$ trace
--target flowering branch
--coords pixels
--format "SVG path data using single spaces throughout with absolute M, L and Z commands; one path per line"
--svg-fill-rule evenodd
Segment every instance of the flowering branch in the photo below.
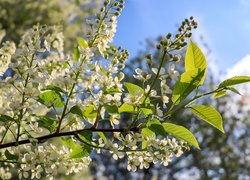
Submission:
M 128 132 L 128 130 L 126 129 L 120 128 L 122 129 L 101 129 L 91 128 L 87 128 L 85 129 L 77 130 L 73 131 L 63 132 L 51 134 L 34 138 L 32 139 L 36 139 L 38 142 L 39 143 L 43 143 L 48 140 L 52 138 L 58 137 L 69 136 L 78 136 L 76 135 L 84 131 L 101 132 L 119 132 L 121 133 Z M 3 144 L 0 144 L 0 149 L 6 148 L 14 146 L 18 146 L 19 145 L 31 143 L 29 139 L 24 139 L 26 140 L 20 140 L 17 142 L 11 142 Z M 133 132 L 137 132 L 140 130 L 137 128 L 131 128 L 129 131 Z

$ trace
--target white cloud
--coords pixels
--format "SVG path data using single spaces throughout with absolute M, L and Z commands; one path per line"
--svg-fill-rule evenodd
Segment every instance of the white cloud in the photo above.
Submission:
M 227 73 L 223 79 L 225 79 L 236 76 L 250 76 L 250 54 L 248 54 L 239 61 L 232 67 L 227 70 Z M 250 108 L 250 83 L 245 83 L 247 84 L 238 85 L 236 89 L 240 91 L 239 92 L 244 96 L 241 96 L 235 95 L 234 98 L 235 101 L 239 101 L 242 103 L 244 103 L 244 109 L 249 110 Z
M 227 74 L 225 78 L 234 77 L 232 76 L 241 75 L 250 76 L 250 54 L 249 54 L 245 56 L 232 67 L 227 70 Z

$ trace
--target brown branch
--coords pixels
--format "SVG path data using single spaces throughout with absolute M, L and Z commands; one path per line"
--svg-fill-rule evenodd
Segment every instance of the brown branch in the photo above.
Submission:
M 99 129 L 91 128 L 87 128 L 85 129 L 84 129 L 72 131 L 65 132 L 55 133 L 47 135 L 34 138 L 35 139 L 39 142 L 37 143 L 42 143 L 48 140 L 49 139 L 57 137 L 70 136 L 74 136 L 83 131 L 87 131 L 98 132 L 127 132 L 128 130 L 123 128 L 119 129 Z M 16 146 L 24 144 L 26 144 L 30 143 L 30 140 L 28 139 L 24 139 L 26 140 L 21 140 L 17 142 L 9 142 L 11 143 L 0 144 L 0 149 Z M 130 131 L 134 132 L 138 132 L 140 130 L 136 127 L 129 130 Z

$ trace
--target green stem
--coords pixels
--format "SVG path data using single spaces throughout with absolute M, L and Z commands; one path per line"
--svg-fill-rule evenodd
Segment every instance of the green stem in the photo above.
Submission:
M 155 78 L 153 80 L 152 85 L 151 85 L 149 90 L 146 95 L 145 94 L 144 100 L 142 104 L 143 104 L 147 101 L 146 100 L 150 94 L 155 85 L 158 78 L 160 74 L 160 71 L 163 65 L 164 60 L 167 53 L 167 51 L 164 51 L 161 59 L 160 65 L 156 74 Z M 129 125 L 128 130 L 130 130 L 135 124 L 136 123 L 141 112 L 140 109 L 139 111 L 135 117 L 132 121 L 133 122 Z
M 66 103 L 65 103 L 61 117 L 58 122 L 58 127 L 57 125 L 56 133 L 59 133 L 60 131 L 61 125 L 63 120 L 67 114 L 67 108 L 69 101 L 71 97 L 74 93 L 73 91 L 77 83 L 74 83 L 67 97 Z M 104 21 L 111 9 L 113 5 L 113 3 L 110 7 L 105 13 L 97 29 L 96 34 L 93 39 L 93 40 L 89 45 L 90 49 L 92 47 L 100 31 L 101 27 L 101 25 L 102 25 Z M 80 74 L 80 70 L 78 70 L 76 74 L 75 80 L 77 81 L 78 78 Z M 86 58 L 86 55 L 82 60 L 80 66 L 82 65 Z
M 20 113 L 18 117 L 19 117 L 18 120 L 17 124 L 18 122 L 17 132 L 16 141 L 18 144 L 20 134 L 21 124 L 21 123 L 24 113 L 23 109 L 22 109 L 18 112 Z M 24 89 L 27 87 L 30 76 L 29 73 L 28 73 L 26 77 L 24 85 Z M 31 68 L 34 60 L 35 54 L 32 54 L 31 60 L 29 65 L 27 66 L 30 68 Z M 25 102 L 25 92 L 23 92 L 22 95 L 22 100 L 21 105 L 23 106 Z
M 177 107 L 176 109 L 172 110 L 174 106 L 172 106 L 166 115 L 167 116 L 162 117 L 165 118 L 170 117 L 171 115 L 175 113 L 179 110 L 186 107 L 187 105 L 199 98 L 212 94 L 216 92 L 219 92 L 224 90 L 224 88 L 220 89 L 216 89 L 207 93 L 201 94 L 202 95 L 197 95 L 192 98 L 186 102 Z

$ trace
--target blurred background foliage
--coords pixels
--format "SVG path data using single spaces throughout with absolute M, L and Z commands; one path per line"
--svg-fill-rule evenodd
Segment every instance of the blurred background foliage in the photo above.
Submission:
M 83 170 L 83 172 L 75 177 L 63 177 L 59 176 L 57 179 L 94 179 L 159 179 L 217 179 L 228 180 L 233 179 L 250 180 L 250 125 L 249 116 L 250 114 L 249 89 L 244 86 L 239 88 L 243 96 L 229 94 L 219 99 L 207 98 L 201 99 L 202 103 L 212 105 L 220 110 L 224 120 L 225 134 L 221 133 L 215 129 L 193 117 L 186 111 L 179 113 L 172 119 L 176 123 L 188 127 L 196 136 L 200 144 L 201 150 L 192 149 L 181 157 L 175 160 L 167 167 L 159 165 L 151 165 L 149 169 L 135 172 L 128 172 L 126 168 L 126 163 L 124 159 L 115 161 L 108 152 L 101 154 L 92 153 L 93 161 L 89 171 Z M 85 22 L 86 18 L 92 17 L 100 7 L 102 0 L 4 0 L 0 0 L 0 30 L 3 29 L 7 32 L 4 40 L 12 40 L 18 43 L 22 34 L 28 29 L 37 23 L 49 25 L 61 25 L 65 38 L 65 49 L 66 53 L 71 51 L 77 36 L 82 36 L 86 33 Z M 133 81 L 133 83 L 141 83 L 133 78 L 132 73 L 135 68 L 139 67 L 145 70 L 150 69 L 147 65 L 145 55 L 151 52 L 152 63 L 157 64 L 159 59 L 159 54 L 155 47 L 156 43 L 161 37 L 154 40 L 147 39 L 142 51 L 138 52 L 138 55 L 134 58 L 129 60 L 128 65 L 126 70 L 127 74 L 125 81 Z M 204 89 L 208 91 L 215 87 L 219 77 L 214 77 L 213 69 L 210 69 Z M 182 71 L 183 64 L 184 50 L 181 53 L 182 59 L 176 68 Z M 126 121 L 127 116 L 123 116 L 121 127 Z
M 37 24 L 46 25 L 61 25 L 63 29 L 65 41 L 65 50 L 72 49 L 74 43 L 77 36 L 81 36 L 86 33 L 86 19 L 94 16 L 101 4 L 102 0 L 0 0 L 0 29 L 4 29 L 6 33 L 4 40 L 12 40 L 18 44 L 19 40 L 26 30 Z

